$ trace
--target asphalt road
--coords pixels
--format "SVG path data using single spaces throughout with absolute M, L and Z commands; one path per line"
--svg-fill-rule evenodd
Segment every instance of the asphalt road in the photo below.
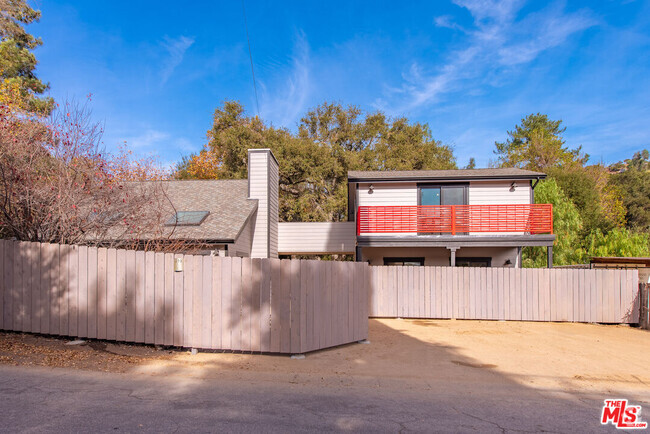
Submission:
M 408 390 L 398 387 L 336 387 L 295 384 L 269 376 L 266 380 L 199 379 L 182 376 L 156 376 L 94 372 L 55 368 L 0 366 L 0 429 L 4 432 L 293 432 L 298 431 L 415 432 L 582 432 L 613 431 L 612 427 L 601 427 L 598 420 L 602 401 L 594 397 L 570 396 L 557 392 L 521 388 L 511 383 L 488 382 L 470 387 L 456 388 L 451 380 L 434 384 L 427 390 Z

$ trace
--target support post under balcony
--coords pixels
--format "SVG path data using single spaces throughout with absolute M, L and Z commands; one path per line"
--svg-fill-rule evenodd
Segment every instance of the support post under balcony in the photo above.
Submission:
M 548 246 L 547 249 L 547 267 L 549 268 L 553 268 L 553 248 L 552 246 Z
M 456 250 L 459 248 L 455 247 L 448 247 L 446 248 L 450 250 L 450 266 L 455 267 L 456 265 Z

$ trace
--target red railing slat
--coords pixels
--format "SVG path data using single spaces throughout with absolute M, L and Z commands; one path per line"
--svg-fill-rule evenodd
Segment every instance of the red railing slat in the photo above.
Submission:
M 551 204 L 505 204 L 501 205 L 463 205 L 419 206 L 359 206 L 357 214 L 357 234 L 388 233 L 446 234 L 472 233 L 521 233 L 534 234 L 553 233 L 553 213 Z

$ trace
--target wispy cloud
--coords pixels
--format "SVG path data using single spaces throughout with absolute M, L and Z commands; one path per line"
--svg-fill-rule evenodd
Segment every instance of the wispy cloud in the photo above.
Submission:
M 386 104 L 390 101 L 392 107 L 391 112 L 404 112 L 437 102 L 445 94 L 453 92 L 461 88 L 466 92 L 471 92 L 472 85 L 485 83 L 488 78 L 496 73 L 505 74 L 510 69 L 533 61 L 544 51 L 561 45 L 572 35 L 593 26 L 596 22 L 587 11 L 566 12 L 561 4 L 554 4 L 544 9 L 518 18 L 524 2 L 517 0 L 501 1 L 483 0 L 455 0 L 457 5 L 468 10 L 473 19 L 473 26 L 468 29 L 461 28 L 448 16 L 437 17 L 434 21 L 436 26 L 464 32 L 467 36 L 464 46 L 450 52 L 443 64 L 435 67 L 413 62 L 403 76 L 403 85 L 397 89 L 388 89 L 386 95 L 378 103 L 379 107 L 387 110 Z
M 123 140 L 130 148 L 139 150 L 140 151 L 145 151 L 168 141 L 171 136 L 166 132 L 153 129 L 148 129 L 138 135 L 123 138 Z
M 161 70 L 161 83 L 164 84 L 169 80 L 174 71 L 181 63 L 188 49 L 193 45 L 195 41 L 192 37 L 181 36 L 175 39 L 167 37 L 166 36 L 161 44 L 166 53 L 166 57 Z
M 260 110 L 262 118 L 271 120 L 275 125 L 292 128 L 306 108 L 308 98 L 312 89 L 311 76 L 310 46 L 304 33 L 301 32 L 297 34 L 288 69 L 282 69 L 280 75 L 268 83 L 261 82 L 262 94 Z

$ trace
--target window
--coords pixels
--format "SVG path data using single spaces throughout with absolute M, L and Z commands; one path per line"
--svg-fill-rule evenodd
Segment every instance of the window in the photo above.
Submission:
M 487 257 L 475 257 L 471 258 L 467 257 L 456 257 L 456 266 L 461 267 L 491 267 L 491 259 L 493 258 Z
M 164 225 L 171 226 L 199 226 L 207 217 L 210 214 L 209 211 L 180 211 L 170 217 Z
M 406 258 L 384 257 L 384 265 L 395 266 L 424 266 L 424 258 L 421 257 L 417 258 Z

